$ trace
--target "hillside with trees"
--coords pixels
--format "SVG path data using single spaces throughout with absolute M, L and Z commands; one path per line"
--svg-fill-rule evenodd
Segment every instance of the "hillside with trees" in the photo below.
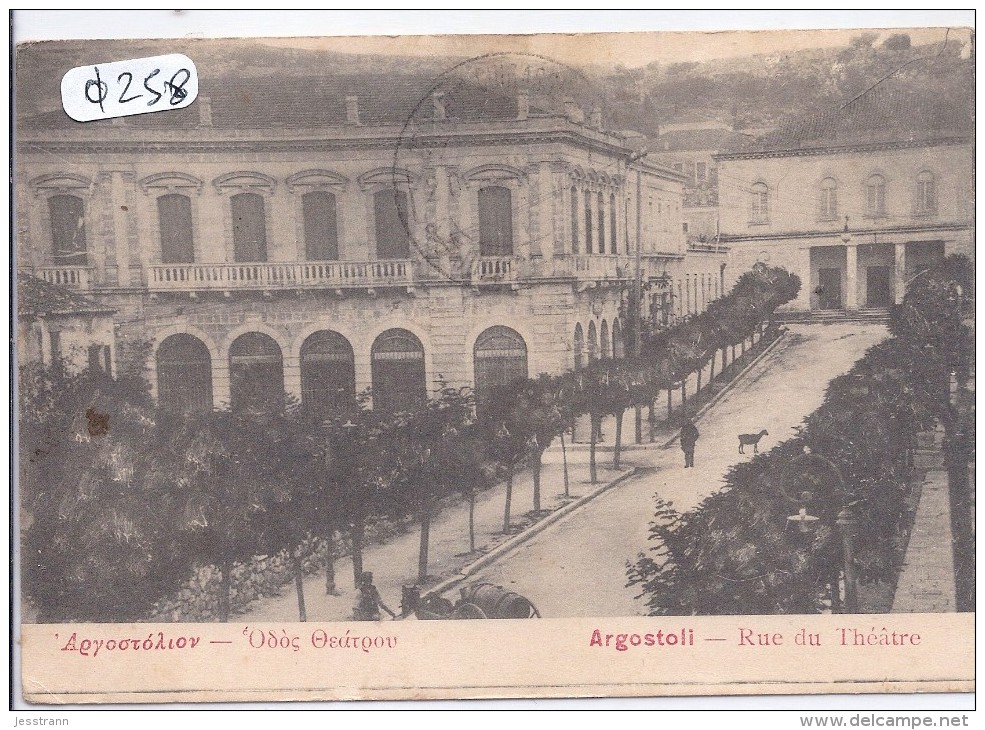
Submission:
M 587 114 L 595 104 L 602 106 L 604 124 L 608 129 L 633 130 L 656 137 L 662 124 L 692 116 L 717 119 L 743 131 L 775 127 L 788 119 L 848 101 L 888 76 L 930 96 L 974 99 L 974 55 L 970 46 L 952 38 L 943 43 L 913 45 L 908 34 L 896 34 L 880 42 L 876 32 L 861 32 L 845 47 L 807 49 L 789 54 L 765 54 L 700 62 L 652 63 L 641 68 L 596 65 L 559 76 L 560 82 L 547 95 L 530 88 L 532 111 L 559 113 L 563 96 L 575 97 Z M 369 102 L 377 90 L 399 109 L 418 103 L 448 70 L 467 59 L 328 52 L 260 43 L 243 39 L 184 39 L 177 50 L 173 41 L 106 41 L 99 44 L 100 57 L 94 59 L 92 43 L 79 41 L 27 44 L 17 48 L 17 116 L 21 119 L 60 109 L 59 80 L 73 66 L 103 61 L 115 54 L 131 58 L 180 51 L 194 58 L 199 67 L 211 71 L 202 81 L 202 94 L 213 95 L 216 89 L 284 80 L 285 69 L 296 79 L 337 79 L 329 96 L 356 94 Z M 490 97 L 512 98 L 529 80 L 522 78 L 523 56 L 518 56 L 516 65 L 505 62 L 486 78 L 468 72 L 468 63 L 459 70 Z M 314 109 L 341 109 L 342 99 L 329 100 L 321 92 L 309 101 Z M 333 112 L 323 123 L 330 124 L 337 114 Z M 393 98 L 401 93 L 412 98 Z M 304 106 L 301 98 L 293 106 Z
M 796 117 L 847 102 L 889 76 L 918 92 L 922 90 L 933 96 L 966 98 L 971 105 L 974 91 L 974 60 L 968 49 L 956 40 L 936 44 L 913 46 L 905 33 L 892 36 L 876 45 L 877 33 L 863 33 L 855 37 L 849 46 L 840 48 L 810 49 L 787 55 L 759 55 L 738 59 L 722 59 L 700 63 L 653 64 L 637 69 L 618 67 L 602 79 L 608 92 L 609 126 L 620 129 L 635 129 L 649 136 L 657 136 L 660 125 L 688 115 L 702 115 L 729 123 L 737 130 L 756 130 L 779 125 Z

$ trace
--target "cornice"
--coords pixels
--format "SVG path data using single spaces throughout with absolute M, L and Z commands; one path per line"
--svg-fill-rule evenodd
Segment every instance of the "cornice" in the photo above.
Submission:
M 906 225 L 887 227 L 858 229 L 854 228 L 849 230 L 853 240 L 873 234 L 926 233 L 937 231 L 951 231 L 972 230 L 974 225 L 970 222 L 943 222 L 934 224 L 920 225 Z M 758 241 L 813 238 L 840 238 L 842 232 L 838 230 L 814 230 L 810 231 L 793 231 L 763 234 L 733 234 L 721 233 L 721 239 L 723 243 L 737 243 L 751 241 Z
M 606 152 L 614 157 L 624 157 L 627 151 L 618 145 L 585 137 L 572 130 L 537 130 L 513 132 L 486 132 L 434 134 L 394 134 L 345 138 L 296 137 L 290 138 L 221 136 L 211 135 L 207 138 L 194 139 L 194 131 L 182 137 L 165 138 L 148 135 L 144 138 L 102 139 L 80 136 L 76 137 L 24 139 L 18 142 L 18 151 L 22 154 L 40 153 L 135 154 L 179 153 L 184 154 L 227 152 L 246 153 L 268 151 L 306 151 L 383 149 L 391 154 L 396 150 L 444 149 L 450 146 L 495 146 L 499 145 L 565 143 L 580 148 Z
M 770 158 L 817 156 L 857 152 L 867 152 L 898 149 L 906 149 L 922 147 L 949 146 L 973 143 L 971 137 L 946 137 L 937 139 L 876 142 L 861 142 L 850 144 L 803 148 L 789 148 L 769 150 L 725 152 L 714 154 L 712 159 L 719 160 L 763 159 Z

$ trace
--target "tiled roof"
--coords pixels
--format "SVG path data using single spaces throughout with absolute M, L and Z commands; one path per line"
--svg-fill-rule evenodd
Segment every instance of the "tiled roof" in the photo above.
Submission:
M 188 107 L 163 114 L 155 113 L 125 117 L 125 125 L 137 128 L 195 128 L 200 126 L 201 99 L 208 98 L 211 109 L 212 127 L 228 129 L 315 128 L 344 125 L 346 121 L 346 96 L 357 96 L 361 125 L 402 125 L 412 118 L 416 123 L 433 119 L 432 93 L 435 89 L 435 79 L 410 75 L 332 74 L 304 77 L 214 77 L 201 79 L 199 100 Z M 446 116 L 452 120 L 468 121 L 517 119 L 518 107 L 516 97 L 491 93 L 488 89 L 456 79 L 436 90 L 443 92 Z M 33 116 L 22 122 L 25 129 L 79 129 L 79 124 L 59 110 Z M 111 119 L 85 123 L 93 126 L 113 124 Z M 541 111 L 531 98 L 531 114 Z
M 948 138 L 970 136 L 974 128 L 971 99 L 917 92 L 888 80 L 839 107 L 788 124 L 761 138 L 749 148 L 729 151 L 769 151 L 824 148 L 860 144 L 896 142 L 920 142 Z
M 26 273 L 19 272 L 17 276 L 17 316 L 22 319 L 32 320 L 51 315 L 74 315 L 112 314 L 116 310 L 104 306 L 84 296 Z

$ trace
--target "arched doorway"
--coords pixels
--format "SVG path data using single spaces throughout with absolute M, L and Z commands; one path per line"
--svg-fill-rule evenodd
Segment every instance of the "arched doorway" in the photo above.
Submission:
M 521 335 L 510 328 L 503 326 L 493 326 L 482 332 L 477 339 L 474 346 L 475 391 L 477 404 L 481 405 L 493 397 L 497 389 L 527 377 L 527 347 Z
M 337 332 L 322 330 L 310 335 L 301 346 L 300 359 L 302 394 L 302 403 L 306 411 L 323 419 L 346 412 L 355 406 L 355 375 L 353 350 L 347 339 Z
M 169 336 L 162 341 L 156 353 L 156 363 L 159 406 L 165 410 L 178 413 L 198 412 L 211 410 L 213 406 L 211 355 L 207 347 L 200 339 L 188 334 L 181 333 Z
M 372 388 L 374 409 L 391 412 L 411 410 L 424 404 L 427 398 L 426 376 L 423 345 L 414 334 L 404 329 L 390 329 L 378 336 L 372 345 Z
M 600 333 L 600 355 L 602 359 L 608 359 L 611 354 L 611 348 L 609 336 L 609 331 L 607 322 L 604 319 L 601 324 Z
M 281 349 L 273 338 L 263 333 L 251 332 L 239 336 L 232 344 L 229 351 L 230 369 L 230 384 L 231 406 L 235 409 L 247 408 L 254 409 L 280 409 L 284 403 L 284 386 L 283 363 Z
M 593 362 L 599 358 L 598 345 L 597 330 L 594 321 L 589 323 L 588 334 L 588 357 L 589 363 Z
M 574 335 L 574 370 L 580 370 L 585 366 L 584 357 L 584 336 L 583 329 L 580 323 L 576 323 Z

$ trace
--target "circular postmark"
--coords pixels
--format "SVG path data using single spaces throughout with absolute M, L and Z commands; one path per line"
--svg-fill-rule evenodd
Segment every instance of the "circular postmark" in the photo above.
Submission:
M 402 124 L 393 154 L 392 171 L 393 209 L 403 226 L 408 251 L 427 266 L 430 276 L 465 283 L 473 281 L 481 259 L 508 259 L 520 253 L 511 222 L 515 212 L 538 204 L 542 195 L 554 193 L 529 184 L 530 167 L 552 160 L 551 142 L 558 139 L 557 133 L 571 123 L 601 129 L 602 87 L 582 71 L 544 55 L 516 53 L 496 53 L 461 61 L 435 78 Z M 498 265 L 487 260 L 486 267 Z

